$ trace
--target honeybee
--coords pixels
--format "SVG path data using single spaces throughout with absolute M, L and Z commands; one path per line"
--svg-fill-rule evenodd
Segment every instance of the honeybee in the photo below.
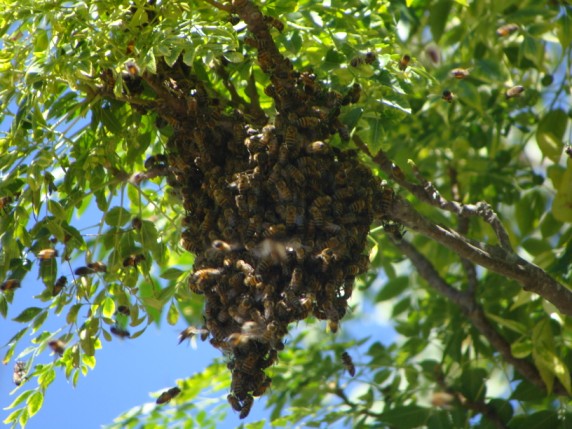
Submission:
M 80 267 L 75 270 L 74 273 L 75 275 L 80 276 L 87 276 L 95 273 L 95 271 L 91 268 L 87 267 L 83 266 L 85 267 Z
M 233 250 L 233 246 L 226 242 L 221 240 L 214 240 L 211 244 L 212 248 L 216 249 L 218 251 L 226 253 L 230 252 Z
M 0 285 L 0 290 L 4 291 L 8 291 L 13 290 L 20 287 L 20 283 L 21 283 L 19 279 L 8 279 Z
M 365 56 L 364 60 L 366 64 L 371 64 L 375 61 L 377 57 L 375 53 L 370 51 L 366 53 Z
M 54 353 L 59 354 L 57 355 L 62 356 L 65 351 L 65 344 L 63 341 L 59 340 L 53 340 L 48 343 L 48 345 Z
M 383 212 L 387 212 L 390 210 L 391 206 L 393 203 L 394 197 L 395 195 L 393 189 L 392 189 L 388 187 L 383 187 L 382 191 L 381 202 L 381 208 Z
M 384 231 L 392 235 L 393 238 L 398 241 L 402 240 L 406 232 L 404 229 L 403 225 L 396 223 L 385 223 L 383 226 Z
M 568 157 L 572 158 L 572 146 L 570 145 L 566 145 L 566 146 L 564 150 L 564 151 L 568 156 Z
M 320 228 L 323 226 L 324 222 L 324 215 L 320 209 L 314 206 L 312 206 L 309 211 L 314 223 L 316 227 Z
M 181 344 L 184 340 L 189 339 L 195 336 L 196 335 L 200 335 L 201 341 L 205 341 L 210 333 L 208 329 L 204 328 L 197 328 L 193 326 L 189 326 L 189 327 L 182 331 L 179 335 L 179 343 L 177 344 Z
M 297 119 L 296 123 L 299 127 L 312 129 L 317 127 L 321 122 L 320 118 L 311 116 L 306 116 Z
M 333 199 L 329 196 L 325 195 L 324 196 L 320 196 L 314 199 L 312 206 L 316 207 L 318 209 L 322 210 L 329 206 L 331 204 L 332 200 Z
M 180 394 L 181 392 L 180 388 L 176 387 L 173 387 L 161 393 L 161 395 L 157 398 L 156 403 L 159 404 L 163 404 L 168 402 L 172 399 Z
M 290 188 L 286 183 L 284 180 L 279 180 L 275 185 L 276 191 L 277 189 L 279 201 L 284 202 L 288 202 L 292 200 L 292 192 Z
M 142 226 L 142 220 L 138 217 L 134 217 L 132 220 L 131 225 L 134 230 L 140 230 Z
M 456 68 L 450 71 L 450 73 L 452 77 L 459 80 L 467 78 L 470 74 L 470 69 L 460 68 Z
M 129 61 L 125 63 L 125 68 L 127 72 L 131 77 L 135 77 L 139 76 L 140 72 L 140 70 L 136 63 L 133 61 Z
M 356 370 L 355 366 L 351 357 L 348 352 L 344 351 L 341 356 L 342 362 L 344 366 L 347 371 L 352 377 L 355 376 Z
M 141 261 L 145 260 L 145 256 L 142 254 L 133 254 L 126 257 L 123 261 L 123 266 L 126 267 L 131 267 L 129 266 L 136 267 Z
M 353 213 L 359 213 L 363 212 L 366 208 L 366 201 L 364 200 L 356 200 L 348 206 L 349 211 Z
M 399 62 L 398 67 L 401 71 L 405 71 L 408 66 L 410 62 L 411 58 L 408 54 L 404 54 L 406 55 L 403 55 Z
M 235 267 L 246 275 L 252 275 L 254 272 L 254 268 L 248 263 L 243 260 L 237 260 L 235 264 Z
M 52 296 L 57 296 L 66 285 L 67 283 L 67 277 L 65 276 L 60 276 L 55 283 L 52 292 Z
M 454 99 L 454 94 L 449 90 L 447 89 L 443 91 L 442 96 L 441 98 L 449 103 L 452 103 Z
M 286 146 L 290 148 L 294 148 L 298 146 L 298 134 L 296 128 L 292 126 L 288 126 L 285 133 L 284 140 Z
M 130 332 L 126 329 L 122 328 L 117 325 L 115 325 L 110 328 L 110 332 L 116 336 L 123 339 L 125 338 L 129 338 L 130 336 Z
M 16 361 L 13 371 L 13 381 L 16 386 L 21 386 L 22 382 L 26 380 L 26 366 L 25 362 L 19 361 L 17 363 Z
M 284 210 L 283 217 L 284 215 L 284 220 L 287 228 L 291 229 L 295 227 L 296 225 L 297 214 L 297 210 L 295 206 L 291 205 L 287 205 Z
M 148 170 L 150 170 L 156 168 L 166 168 L 168 161 L 168 159 L 166 155 L 162 154 L 158 154 L 148 157 L 144 163 L 144 167 Z
M 505 92 L 505 96 L 507 100 L 508 99 L 518 97 L 525 91 L 525 89 L 522 85 L 519 85 L 512 87 Z
M 305 178 L 301 171 L 297 169 L 294 165 L 290 164 L 289 164 L 284 167 L 284 177 L 293 179 L 293 180 L 298 186 L 302 186 L 305 182 Z
M 361 94 L 361 85 L 357 83 L 354 83 L 348 92 L 344 97 L 341 102 L 342 105 L 346 105 L 356 103 L 359 101 Z
M 232 393 L 231 393 L 227 395 L 227 400 L 231 406 L 235 411 L 241 411 L 242 409 L 242 405 L 241 407 L 240 402 L 236 396 Z
M 49 249 L 44 249 L 39 251 L 37 257 L 41 260 L 48 260 L 53 259 L 53 258 L 58 256 L 58 252 L 54 249 L 48 248 Z
M 337 320 L 328 320 L 328 328 L 331 333 L 335 334 L 338 332 L 339 328 L 339 321 Z
M 321 141 L 315 141 L 305 146 L 305 151 L 310 154 L 321 153 L 325 153 L 329 148 L 329 147 L 325 142 Z
M 269 376 L 265 376 L 264 380 L 258 384 L 251 394 L 255 397 L 257 397 L 262 396 L 271 385 L 272 380 Z
M 278 224 L 276 225 L 271 225 L 266 228 L 263 232 L 263 237 L 268 238 L 273 238 L 282 237 L 286 235 L 286 225 L 284 224 Z
M 505 37 L 510 35 L 517 31 L 519 28 L 518 24 L 511 23 L 503 25 L 496 30 L 496 33 L 498 37 Z
M 246 418 L 250 412 L 251 409 L 253 405 L 254 400 L 252 396 L 251 395 L 247 395 L 243 401 L 243 405 L 241 410 L 239 414 L 239 418 L 242 419 Z
M 94 263 L 89 263 L 88 262 L 87 267 L 91 269 L 95 272 L 103 272 L 103 273 L 107 272 L 107 265 L 101 262 L 92 262 Z
M 284 29 L 284 24 L 279 20 L 273 17 L 269 16 L 264 16 L 264 21 L 269 24 L 275 28 L 280 32 L 282 32 Z

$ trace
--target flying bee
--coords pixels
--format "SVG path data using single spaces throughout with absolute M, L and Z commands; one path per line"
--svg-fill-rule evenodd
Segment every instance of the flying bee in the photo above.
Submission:
M 403 55 L 399 62 L 398 66 L 399 70 L 404 71 L 405 71 L 409 64 L 411 59 L 410 55 L 406 54 L 404 55 Z
M 355 68 L 356 68 L 365 63 L 365 61 L 364 57 L 360 56 L 359 56 L 352 58 L 350 61 L 350 65 Z
M 567 157 L 572 158 L 572 146 L 570 145 L 566 145 L 565 150 L 564 148 L 564 152 L 569 156 Z
M 20 283 L 21 283 L 19 279 L 8 279 L 0 285 L 0 290 L 4 291 L 8 291 L 13 290 L 20 287 Z
M 44 249 L 39 251 L 37 255 L 39 259 L 43 261 L 52 259 L 58 256 L 58 252 L 54 249 L 48 248 L 49 249 Z
M 134 61 L 129 61 L 125 63 L 125 68 L 128 74 L 132 77 L 138 77 L 140 73 L 140 69 Z
M 320 118 L 311 116 L 306 116 L 297 119 L 296 123 L 299 127 L 304 128 L 312 129 L 317 127 L 319 126 L 321 122 Z
M 57 355 L 62 356 L 65 351 L 65 344 L 63 341 L 59 340 L 53 340 L 48 343 L 48 345 L 54 353 L 59 354 Z
M 519 28 L 518 24 L 511 23 L 503 25 L 496 30 L 496 33 L 498 37 L 505 37 L 510 35 L 517 31 Z
M 101 272 L 106 273 L 107 271 L 107 265 L 101 262 L 97 261 L 98 262 L 89 263 L 88 262 L 87 267 L 91 269 L 95 272 Z
M 328 320 L 328 328 L 331 333 L 335 334 L 338 332 L 339 328 L 339 321 L 337 320 Z
M 19 361 L 17 363 L 16 361 L 13 371 L 13 381 L 16 386 L 20 386 L 26 379 L 26 366 L 25 362 Z
M 126 267 L 137 267 L 137 266 L 141 261 L 145 260 L 145 256 L 142 254 L 133 254 L 126 257 L 123 261 L 123 266 Z
M 247 395 L 245 399 L 243 401 L 243 405 L 241 410 L 239 414 L 239 418 L 242 419 L 246 418 L 250 412 L 251 409 L 253 405 L 254 400 L 252 396 L 251 395 Z
M 189 327 L 183 330 L 179 335 L 179 343 L 177 344 L 181 344 L 184 340 L 189 339 L 195 336 L 196 335 L 200 335 L 201 341 L 205 341 L 210 333 L 208 329 L 204 328 L 197 328 L 193 326 L 189 326 Z
M 442 96 L 441 98 L 449 103 L 452 103 L 454 99 L 454 94 L 449 90 L 447 89 L 443 91 Z
M 122 339 L 129 338 L 130 336 L 130 332 L 126 329 L 118 326 L 118 325 L 114 325 L 110 328 L 110 332 L 116 336 Z
M 282 32 L 284 29 L 284 23 L 277 19 L 273 17 L 269 16 L 264 16 L 264 21 L 275 28 L 280 32 Z
M 18 197 L 20 194 L 18 193 L 15 197 L 9 196 L 7 196 L 0 198 L 0 210 L 7 211 L 7 206 L 14 201 L 14 199 Z
M 325 153 L 329 148 L 329 147 L 325 142 L 321 141 L 315 141 L 305 146 L 305 151 L 310 154 L 323 153 Z
M 360 98 L 361 94 L 361 85 L 357 83 L 354 83 L 344 98 L 342 99 L 341 104 L 344 105 L 353 104 L 358 102 Z
M 370 51 L 366 53 L 365 56 L 364 60 L 366 64 L 372 64 L 377 58 L 377 54 L 376 56 L 375 52 Z
M 86 276 L 96 273 L 94 272 L 96 271 L 91 268 L 85 266 L 77 268 L 74 272 L 74 274 L 78 276 Z
M 456 68 L 450 71 L 450 73 L 452 77 L 459 80 L 467 78 L 470 74 L 470 69 L 460 68 Z
M 57 296 L 67 284 L 67 277 L 65 276 L 60 276 L 55 283 L 52 292 L 52 296 Z
M 142 220 L 138 217 L 134 217 L 132 220 L 131 224 L 132 228 L 136 230 L 140 230 L 142 226 Z
M 355 376 L 356 370 L 355 366 L 351 357 L 348 352 L 344 351 L 341 356 L 342 362 L 344 366 L 347 371 L 352 377 Z
M 512 87 L 505 92 L 505 98 L 508 99 L 518 97 L 525 91 L 524 87 L 520 85 L 519 85 Z
M 172 399 L 180 394 L 181 392 L 180 388 L 176 387 L 173 387 L 161 393 L 161 395 L 157 398 L 156 403 L 159 404 L 163 404 L 168 402 Z

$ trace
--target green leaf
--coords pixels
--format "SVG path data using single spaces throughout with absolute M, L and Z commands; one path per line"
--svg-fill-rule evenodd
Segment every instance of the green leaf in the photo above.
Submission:
M 486 394 L 486 381 L 488 374 L 486 370 L 482 368 L 468 368 L 470 369 L 464 370 L 459 380 L 458 390 L 468 399 L 475 402 L 483 400 Z
M 388 411 L 383 412 L 380 418 L 382 421 L 390 425 L 394 425 L 402 429 L 413 429 L 422 426 L 426 424 L 431 413 L 431 410 L 415 405 L 408 405 L 406 406 L 398 406 Z
M 557 36 L 562 46 L 569 46 L 572 42 L 572 21 L 567 11 L 561 14 L 561 15 L 557 22 L 557 26 L 556 30 Z
M 532 348 L 532 343 L 529 338 L 524 338 L 520 340 L 511 344 L 511 353 L 515 358 L 524 359 L 532 353 L 533 346 Z
M 177 268 L 173 268 L 171 267 L 164 271 L 160 274 L 160 278 L 162 278 L 168 280 L 176 280 L 180 278 L 184 273 L 183 271 Z
M 174 302 L 171 302 L 167 314 L 167 321 L 170 325 L 174 326 L 178 322 L 179 316 L 179 312 Z
M 431 6 L 429 13 L 429 26 L 435 43 L 438 43 L 444 31 L 450 11 L 452 6 L 452 2 L 448 0 L 439 0 Z
M 557 412 L 550 410 L 544 410 L 528 415 L 523 415 L 515 416 L 510 422 L 510 429 L 536 429 L 557 428 L 561 427 Z
M 43 392 L 39 391 L 35 391 L 28 399 L 26 402 L 27 406 L 28 414 L 29 412 L 30 417 L 34 415 L 39 411 L 42 406 L 44 398 Z
M 115 303 L 113 299 L 109 297 L 106 297 L 103 302 L 102 309 L 102 313 L 104 317 L 109 318 L 113 317 L 113 316 L 115 312 Z
M 522 335 L 526 335 L 529 331 L 527 327 L 523 324 L 509 319 L 505 319 L 490 313 L 486 313 L 486 317 L 497 323 Z
M 11 320 L 18 322 L 23 323 L 29 322 L 31 320 L 42 311 L 42 308 L 36 307 L 29 307 L 22 311 L 18 316 Z
M 402 292 L 406 290 L 410 283 L 408 276 L 400 276 L 388 281 L 381 289 L 377 295 L 375 299 L 378 302 L 388 300 L 399 296 Z
M 539 147 L 543 155 L 555 163 L 559 161 L 563 148 L 563 144 L 562 140 L 568 125 L 568 117 L 562 109 L 556 109 L 548 112 L 540 121 L 536 133 L 536 139 Z
M 122 207 L 112 207 L 105 215 L 104 221 L 108 225 L 114 227 L 119 227 L 125 224 L 130 221 L 132 217 L 130 212 Z
M 56 375 L 54 368 L 50 368 L 42 372 L 38 378 L 38 383 L 42 389 L 46 389 L 55 379 Z
M 560 185 L 554 198 L 552 207 L 552 211 L 554 218 L 561 222 L 565 222 L 572 223 L 572 186 L 569 185 L 572 183 L 572 159 L 568 159 L 567 168 L 560 182 Z
M 27 390 L 23 392 L 10 404 L 10 405 L 3 409 L 7 410 L 12 409 L 16 407 L 27 399 L 34 391 L 35 390 Z

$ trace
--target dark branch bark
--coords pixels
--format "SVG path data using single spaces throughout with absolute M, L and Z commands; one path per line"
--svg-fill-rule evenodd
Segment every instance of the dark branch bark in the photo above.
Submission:
M 495 328 L 488 320 L 482 308 L 476 301 L 473 295 L 466 292 L 462 292 L 452 287 L 441 277 L 428 259 L 417 251 L 410 243 L 404 240 L 400 241 L 393 240 L 394 244 L 407 256 L 420 274 L 434 290 L 451 301 L 461 309 L 473 325 L 503 357 L 506 362 L 510 364 L 524 377 L 533 384 L 546 391 L 546 387 L 536 367 L 527 360 L 515 358 L 512 354 L 510 344 Z M 569 396 L 567 392 L 559 383 L 555 383 L 554 392 L 561 395 Z
M 431 238 L 448 248 L 456 252 L 459 256 L 499 274 L 519 282 L 525 290 L 536 293 L 555 305 L 562 314 L 572 316 L 572 292 L 546 274 L 543 270 L 533 264 L 526 261 L 515 254 L 497 246 L 490 246 L 467 238 L 448 228 L 433 223 L 419 214 L 408 202 L 396 196 L 389 210 L 389 216 L 411 229 Z

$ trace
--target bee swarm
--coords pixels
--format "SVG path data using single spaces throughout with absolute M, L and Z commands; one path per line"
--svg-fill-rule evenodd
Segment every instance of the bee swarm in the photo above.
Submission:
M 211 344 L 231 356 L 228 366 L 232 373 L 230 404 L 243 418 L 247 416 L 255 397 L 263 394 L 272 381 L 263 371 L 275 362 L 289 324 L 312 316 L 326 321 L 334 334 L 346 312 L 355 277 L 367 270 L 369 261 L 364 252 L 369 228 L 382 200 L 380 187 L 368 168 L 360 163 L 354 151 L 340 151 L 330 146 L 326 140 L 337 131 L 345 141 L 350 137 L 338 118 L 341 105 L 356 101 L 355 85 L 350 99 L 320 86 L 310 72 L 296 73 L 289 61 L 279 53 L 270 34 L 270 20 L 248 1 L 235 1 L 234 12 L 245 21 L 258 49 L 258 63 L 271 81 L 265 92 L 274 99 L 277 112 L 273 125 L 250 127 L 240 110 L 228 115 L 180 60 L 170 69 L 164 63 L 153 80 L 155 87 L 166 84 L 170 100 L 157 102 L 156 113 L 173 125 L 174 133 L 168 143 L 167 161 L 171 185 L 181 195 L 186 213 L 182 243 L 187 250 L 197 254 L 189 285 L 193 292 L 206 296 L 204 314 Z

